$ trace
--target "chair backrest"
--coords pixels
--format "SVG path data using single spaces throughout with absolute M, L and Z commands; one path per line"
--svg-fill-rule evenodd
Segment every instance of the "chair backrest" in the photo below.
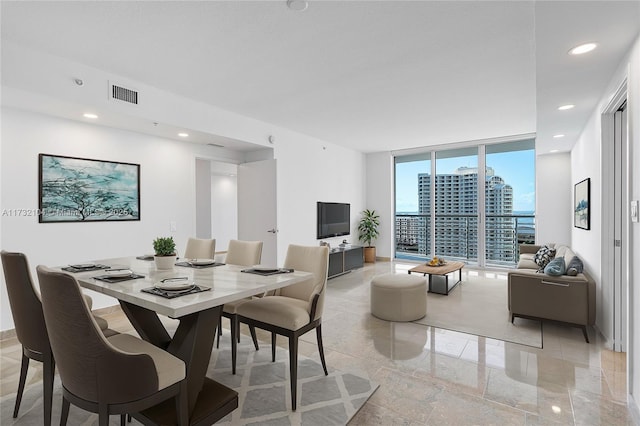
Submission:
M 184 257 L 188 259 L 213 259 L 215 255 L 215 239 L 205 239 L 189 238 L 186 246 L 185 253 Z
M 130 354 L 117 349 L 107 341 L 89 310 L 76 279 L 68 274 L 52 270 L 43 266 L 38 266 L 37 270 L 42 297 L 42 307 L 52 350 L 64 387 L 76 396 L 93 402 L 116 403 L 138 399 L 142 395 L 149 395 L 158 391 L 158 376 L 153 360 L 149 355 L 141 353 Z
M 263 241 L 248 241 L 230 240 L 229 243 L 225 260 L 225 263 L 229 264 L 246 266 L 250 266 L 259 264 L 261 260 L 262 249 L 263 245 Z
M 312 302 L 314 295 L 319 294 L 319 299 L 316 308 L 315 316 L 312 320 L 320 318 L 323 310 L 325 289 L 327 281 L 329 250 L 328 246 L 309 246 L 289 245 L 284 263 L 284 267 L 300 271 L 310 272 L 314 275 L 309 279 L 304 281 L 284 288 L 280 290 L 279 295 Z
M 22 253 L 7 252 L 3 250 L 1 256 L 7 290 L 17 338 L 23 346 L 33 351 L 42 353 L 49 350 L 49 342 L 40 298 L 35 289 L 32 281 L 26 256 Z

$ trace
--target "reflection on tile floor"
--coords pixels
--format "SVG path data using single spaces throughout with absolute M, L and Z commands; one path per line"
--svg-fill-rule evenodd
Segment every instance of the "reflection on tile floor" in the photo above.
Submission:
M 591 344 L 584 343 L 580 329 L 544 323 L 544 349 L 539 349 L 482 337 L 410 323 L 392 323 L 371 317 L 369 307 L 369 281 L 377 274 L 392 272 L 404 273 L 416 264 L 386 262 L 378 262 L 329 281 L 323 317 L 323 337 L 327 363 L 333 368 L 358 370 L 366 373 L 381 386 L 352 420 L 351 425 L 497 424 L 510 425 L 556 424 L 563 425 L 624 425 L 633 424 L 626 405 L 626 355 L 605 349 L 601 338 L 596 335 Z M 1 367 L 0 378 L 0 397 L 16 392 L 19 370 L 20 348 L 14 337 L 0 342 Z M 111 327 L 121 332 L 133 332 L 122 312 L 116 311 L 105 315 Z M 300 353 L 313 358 L 318 356 L 314 333 L 308 333 L 300 341 Z M 506 280 L 506 272 L 465 270 L 463 274 Z M 42 373 L 39 363 L 31 362 L 27 384 L 40 381 Z M 266 343 L 270 342 L 270 335 L 259 332 L 258 337 Z M 287 344 L 282 337 L 277 343 L 283 347 Z

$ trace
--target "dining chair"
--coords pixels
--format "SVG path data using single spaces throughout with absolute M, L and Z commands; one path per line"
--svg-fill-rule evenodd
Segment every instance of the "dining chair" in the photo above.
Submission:
M 228 264 L 244 266 L 251 266 L 260 264 L 263 245 L 263 241 L 250 241 L 230 240 L 229 243 L 224 263 Z M 240 336 L 239 324 L 237 320 L 236 310 L 242 304 L 252 299 L 252 297 L 244 298 L 227 303 L 223 307 L 218 325 L 217 342 L 216 347 L 219 348 L 220 338 L 222 334 L 222 326 L 221 321 L 222 317 L 228 318 L 230 322 L 231 338 L 233 342 L 239 342 Z M 254 326 L 249 326 L 250 331 L 256 351 L 259 347 Z M 235 355 L 232 350 L 232 357 Z M 236 365 L 233 361 L 231 365 Z M 233 373 L 236 373 L 234 368 Z M 261 294 L 256 296 L 263 296 Z
M 17 418 L 23 394 L 30 360 L 34 360 L 43 363 L 43 396 L 44 424 L 48 426 L 51 422 L 52 398 L 55 367 L 55 361 L 51 350 L 42 309 L 41 299 L 33 284 L 27 259 L 23 253 L 1 250 L 0 255 L 2 262 L 9 301 L 17 338 L 22 347 L 21 367 L 17 394 L 12 418 Z M 109 329 L 107 321 L 100 317 L 95 317 L 96 321 L 106 335 L 118 334 L 113 330 Z M 83 295 L 87 304 L 91 306 L 92 301 L 88 296 Z
M 184 257 L 187 259 L 213 259 L 215 255 L 215 247 L 216 239 L 207 239 L 189 238 L 186 247 Z
M 103 335 L 84 301 L 78 282 L 73 276 L 38 265 L 37 271 L 41 289 L 43 312 L 52 351 L 57 363 L 63 387 L 63 401 L 60 425 L 66 425 L 71 403 L 87 411 L 98 413 L 99 426 L 108 426 L 110 414 L 119 414 L 123 425 L 126 414 L 134 414 L 172 398 L 176 400 L 177 425 L 188 425 L 188 418 L 186 368 L 184 361 L 141 339 L 128 334 L 119 334 L 109 337 Z
M 325 375 L 328 375 L 322 343 L 321 323 L 328 269 L 329 248 L 325 246 L 313 247 L 294 245 L 289 245 L 285 260 L 284 267 L 312 273 L 311 277 L 299 283 L 277 290 L 275 295 L 251 300 L 240 305 L 237 310 L 238 321 L 271 332 L 272 340 L 272 361 L 275 362 L 276 344 L 276 335 L 282 335 L 287 337 L 289 341 L 289 352 L 292 410 L 296 411 L 297 392 L 297 375 L 298 341 L 300 336 L 314 329 L 316 330 L 319 353 Z M 235 350 L 234 344 L 231 350 Z

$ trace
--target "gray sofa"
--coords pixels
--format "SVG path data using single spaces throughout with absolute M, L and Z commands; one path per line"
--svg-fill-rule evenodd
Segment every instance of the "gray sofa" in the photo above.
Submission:
M 580 273 L 576 276 L 551 276 L 538 271 L 539 267 L 534 260 L 535 254 L 542 246 L 522 244 L 520 248 L 520 258 L 516 269 L 508 272 L 508 305 L 511 316 L 511 322 L 516 317 L 551 320 L 569 324 L 581 328 L 588 344 L 589 340 L 586 327 L 595 323 L 596 311 L 596 294 L 595 281 L 586 273 Z M 566 265 L 575 254 L 567 245 L 557 245 L 555 258 L 564 257 Z

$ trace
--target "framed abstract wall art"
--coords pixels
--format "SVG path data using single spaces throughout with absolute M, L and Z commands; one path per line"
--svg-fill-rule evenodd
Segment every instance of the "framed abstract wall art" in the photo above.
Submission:
M 590 226 L 590 177 L 574 185 L 574 227 L 589 230 Z
M 39 154 L 39 223 L 60 222 L 132 221 L 140 220 L 140 164 L 135 164 L 44 154 Z

